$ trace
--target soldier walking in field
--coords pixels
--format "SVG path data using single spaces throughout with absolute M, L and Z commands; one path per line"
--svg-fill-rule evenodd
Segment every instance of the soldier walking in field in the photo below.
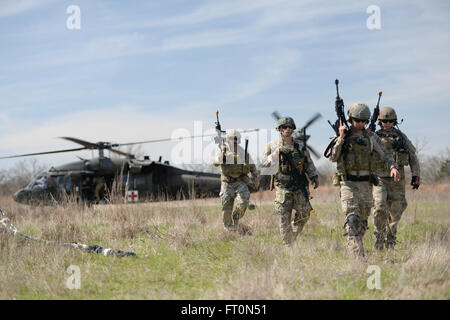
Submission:
M 246 151 L 239 145 L 241 142 L 241 135 L 238 131 L 233 129 L 228 132 L 219 152 L 216 155 L 214 159 L 214 165 L 220 167 L 221 175 L 221 186 L 220 197 L 221 201 L 224 227 L 230 231 L 236 231 L 241 234 L 249 234 L 251 233 L 248 227 L 238 222 L 242 219 L 249 205 L 250 192 L 248 185 L 252 182 L 257 190 L 258 186 L 258 173 L 255 165 Z M 234 200 L 239 200 L 233 212 Z M 249 179 L 248 173 L 251 173 L 252 181 Z
M 348 252 L 350 256 L 359 257 L 364 257 L 363 237 L 367 229 L 370 212 L 373 203 L 372 196 L 372 184 L 376 184 L 375 167 L 377 159 L 384 162 L 390 176 L 396 181 L 401 180 L 397 165 L 392 156 L 375 133 L 365 129 L 370 117 L 370 110 L 366 104 L 359 102 L 350 104 L 347 121 L 352 125 L 348 128 L 340 122 L 339 135 L 335 140 L 331 152 L 330 160 L 338 163 L 334 181 L 335 185 L 339 185 L 342 210 L 346 217 L 345 227 L 346 231 Z
M 373 191 L 374 205 L 374 221 L 376 241 L 375 248 L 381 250 L 385 247 L 389 249 L 394 247 L 396 243 L 397 226 L 407 205 L 405 194 L 405 172 L 404 167 L 410 165 L 412 177 L 411 184 L 414 189 L 418 189 L 420 184 L 420 167 L 415 148 L 407 136 L 398 129 L 393 127 L 397 124 L 397 116 L 395 110 L 391 107 L 385 107 L 380 110 L 378 119 L 378 123 L 381 129 L 376 132 L 385 146 L 393 155 L 394 159 L 399 166 L 400 178 L 400 182 L 394 182 L 389 173 L 389 167 L 382 161 L 378 167 L 377 173 L 378 179 L 378 185 L 374 187 Z
M 276 189 L 275 204 L 275 210 L 280 218 L 280 231 L 284 245 L 290 245 L 295 243 L 297 236 L 303 229 L 309 219 L 312 207 L 309 201 L 309 180 L 316 189 L 319 184 L 318 176 L 316 169 L 308 151 L 302 140 L 295 140 L 292 136 L 293 132 L 296 128 L 294 120 L 290 117 L 283 117 L 278 120 L 277 125 L 277 129 L 280 133 L 280 138 L 267 144 L 261 164 L 262 167 L 270 167 L 273 171 L 273 183 Z M 292 213 L 293 209 L 295 213 L 292 220 Z
M 98 176 L 93 178 L 94 190 L 94 196 L 96 203 L 100 203 L 104 198 L 105 195 L 104 195 L 106 188 L 106 182 L 104 177 L 102 176 Z

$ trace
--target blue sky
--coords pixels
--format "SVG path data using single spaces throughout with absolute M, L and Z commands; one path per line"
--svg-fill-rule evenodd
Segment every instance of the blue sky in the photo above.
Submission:
M 381 106 L 393 106 L 404 121 L 401 128 L 413 142 L 426 140 L 424 153 L 435 154 L 449 148 L 450 52 L 450 3 L 446 1 L 298 1 L 280 0 L 238 1 L 234 0 L 206 1 L 179 0 L 161 1 L 0 0 L 0 154 L 7 155 L 78 147 L 55 137 L 71 136 L 94 142 L 99 141 L 127 142 L 170 137 L 181 127 L 194 134 L 194 121 L 202 121 L 203 132 L 210 133 L 214 127 L 215 111 L 219 108 L 223 128 L 273 128 L 274 122 L 270 115 L 273 110 L 293 117 L 299 127 L 318 111 L 324 117 L 310 128 L 311 144 L 322 153 L 333 133 L 326 120 L 334 120 L 335 78 L 340 78 L 340 92 L 346 106 L 356 101 L 363 101 L 374 107 L 379 89 L 383 91 Z M 144 144 L 140 150 L 154 158 L 160 155 L 170 160 L 175 143 Z M 89 158 L 91 151 L 77 154 L 46 155 L 38 158 L 40 162 L 55 165 L 74 160 L 76 155 Z M 65 22 L 71 14 L 65 12 L 70 5 L 78 5 L 81 11 L 81 30 L 69 30 Z M 371 4 L 380 7 L 381 30 L 368 30 L 366 23 L 370 15 L 365 11 Z M 0 168 L 8 168 L 21 159 L 0 161 Z

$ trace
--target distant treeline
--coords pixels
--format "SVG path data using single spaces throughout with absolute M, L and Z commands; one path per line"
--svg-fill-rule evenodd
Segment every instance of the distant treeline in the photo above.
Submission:
M 0 195 L 11 195 L 15 192 L 29 183 L 33 176 L 44 170 L 48 169 L 49 166 L 38 162 L 36 159 L 30 159 L 18 161 L 12 168 L 0 170 Z M 445 151 L 437 155 L 429 156 L 425 156 L 419 151 L 419 156 L 421 171 L 421 182 L 427 184 L 446 182 L 450 182 L 450 150 L 448 147 Z M 331 185 L 332 179 L 335 169 L 335 165 L 330 162 L 326 162 L 317 166 L 321 185 Z M 219 173 L 218 168 L 207 164 L 200 164 L 198 165 L 183 165 L 185 169 L 207 172 Z M 407 181 L 411 178 L 410 171 L 408 167 L 405 172 Z

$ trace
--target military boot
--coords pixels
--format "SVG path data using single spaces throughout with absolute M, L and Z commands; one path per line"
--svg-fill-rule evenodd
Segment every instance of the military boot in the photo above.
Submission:
M 250 228 L 246 225 L 239 222 L 240 218 L 240 214 L 235 212 L 233 215 L 233 221 L 232 230 L 237 232 L 240 235 L 252 235 Z
M 248 236 L 252 235 L 252 233 L 249 226 L 241 223 L 237 225 L 237 232 L 241 235 L 248 235 Z
M 343 235 L 347 235 L 347 247 L 349 256 L 353 257 L 364 258 L 364 249 L 362 240 L 362 236 L 360 235 L 361 227 L 360 221 L 360 217 L 354 214 L 348 216 L 344 226 L 347 232 Z
M 298 235 L 301 231 L 302 227 L 299 226 L 294 223 L 292 227 L 291 240 L 291 242 L 295 242 Z
M 294 235 L 291 228 L 284 233 L 284 234 L 282 233 L 283 246 L 284 244 L 287 248 L 288 247 L 292 246 L 295 242 L 294 237 Z
M 364 258 L 365 254 L 364 253 L 364 249 L 362 240 L 360 236 L 348 236 L 347 239 L 347 247 L 349 256 L 350 256 L 354 258 Z
M 223 211 L 223 221 L 224 229 L 228 231 L 235 231 L 234 222 L 233 223 L 232 213 L 230 209 L 228 208 L 224 208 Z

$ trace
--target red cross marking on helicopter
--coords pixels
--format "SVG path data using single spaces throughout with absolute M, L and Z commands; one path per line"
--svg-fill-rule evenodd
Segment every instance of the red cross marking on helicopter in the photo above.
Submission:
M 134 191 L 129 191 L 128 194 L 128 199 L 132 201 L 135 201 L 135 197 L 137 200 L 138 196 L 137 191 L 136 192 Z

